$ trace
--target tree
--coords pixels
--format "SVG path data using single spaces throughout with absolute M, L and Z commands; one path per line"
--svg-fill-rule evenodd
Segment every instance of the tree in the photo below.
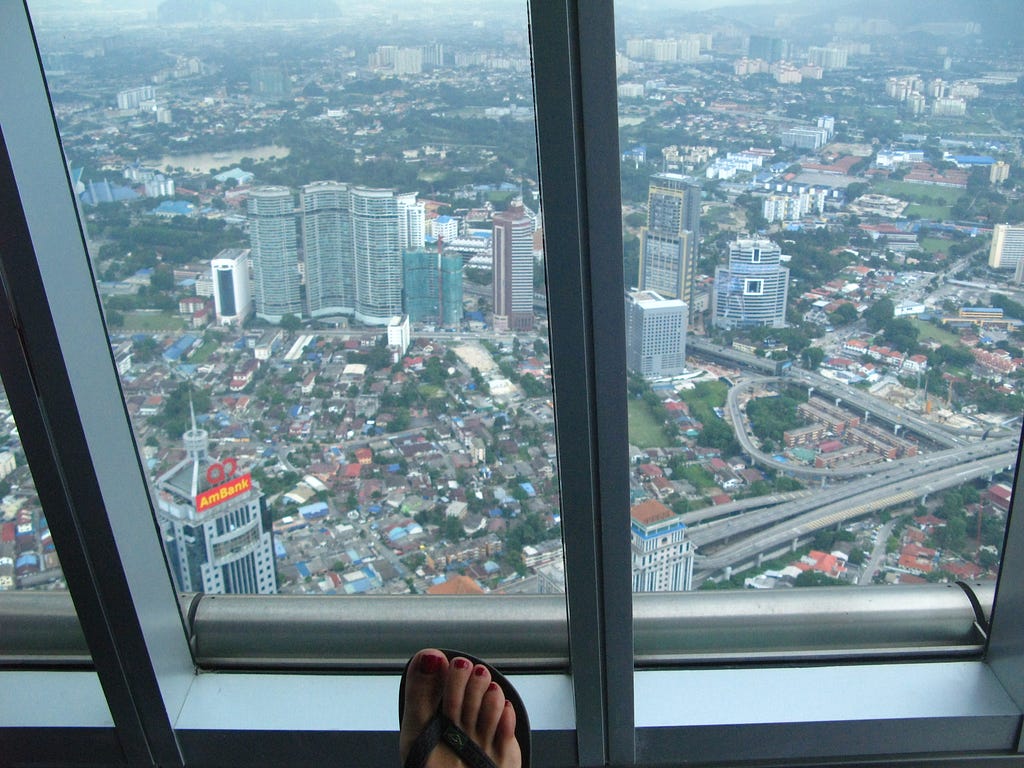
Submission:
M 808 370 L 817 370 L 824 359 L 825 353 L 820 347 L 807 347 L 801 354 L 801 359 L 804 367 Z
M 301 319 L 290 313 L 283 316 L 282 317 L 279 324 L 282 329 L 291 332 L 297 331 L 302 325 Z
M 886 323 L 894 318 L 895 306 L 891 299 L 886 297 L 878 300 L 871 307 L 864 311 L 862 316 L 871 332 L 878 332 Z

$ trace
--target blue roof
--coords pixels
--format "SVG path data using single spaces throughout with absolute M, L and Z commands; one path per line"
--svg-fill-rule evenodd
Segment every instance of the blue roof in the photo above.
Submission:
M 958 155 L 951 158 L 959 164 L 982 165 L 989 165 L 994 164 L 995 161 L 993 157 L 988 156 L 970 155 Z
M 446 224 L 452 221 L 452 217 L 445 215 L 441 215 L 443 216 L 439 216 L 435 219 L 435 223 L 442 224 Z
M 149 213 L 157 215 L 169 215 L 173 216 L 177 215 L 188 216 L 192 215 L 195 210 L 195 204 L 185 201 L 172 201 L 168 200 L 162 202 Z
M 274 541 L 275 554 L 277 558 L 282 559 L 287 556 L 287 552 L 283 544 L 280 540 L 275 538 Z
M 296 569 L 302 578 L 307 578 L 311 576 L 311 573 L 306 563 L 302 562 L 296 563 Z
M 318 502 L 299 507 L 298 512 L 304 517 L 308 519 L 322 517 L 326 516 L 328 513 L 328 505 L 324 502 Z

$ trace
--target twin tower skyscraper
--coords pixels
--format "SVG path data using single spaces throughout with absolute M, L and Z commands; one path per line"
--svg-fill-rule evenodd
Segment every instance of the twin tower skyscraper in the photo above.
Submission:
M 415 193 L 397 194 L 392 190 L 360 187 L 332 181 L 311 182 L 300 190 L 298 216 L 292 190 L 279 185 L 256 188 L 249 192 L 247 206 L 253 273 L 253 294 L 256 316 L 276 324 L 287 315 L 315 318 L 345 315 L 367 325 L 385 325 L 393 316 L 403 314 L 403 252 L 423 250 L 425 238 L 424 204 L 417 201 Z M 299 229 L 300 223 L 304 256 L 305 294 L 303 298 L 299 256 Z

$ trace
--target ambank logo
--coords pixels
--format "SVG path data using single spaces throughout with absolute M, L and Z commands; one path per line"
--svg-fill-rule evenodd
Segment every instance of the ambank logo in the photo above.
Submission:
M 240 477 L 234 478 L 223 484 L 199 494 L 195 499 L 197 512 L 203 512 L 212 507 L 249 491 L 252 487 L 252 481 L 251 472 Z

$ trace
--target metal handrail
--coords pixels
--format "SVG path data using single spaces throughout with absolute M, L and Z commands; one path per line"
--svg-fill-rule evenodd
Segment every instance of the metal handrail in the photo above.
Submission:
M 514 669 L 569 669 L 566 602 L 562 595 L 414 596 L 251 596 L 198 594 L 181 596 L 183 614 L 197 665 L 204 669 L 352 669 L 385 671 L 399 668 L 413 651 L 424 645 L 464 648 Z M 994 582 L 971 584 L 969 590 L 985 613 L 979 617 L 969 593 L 956 584 L 772 590 L 701 591 L 689 593 L 645 593 L 634 595 L 634 649 L 638 666 L 692 664 L 944 656 L 969 657 L 983 653 L 987 620 L 995 592 Z M 61 666 L 89 664 L 89 653 L 69 594 L 57 592 L 0 592 L 0 666 Z

